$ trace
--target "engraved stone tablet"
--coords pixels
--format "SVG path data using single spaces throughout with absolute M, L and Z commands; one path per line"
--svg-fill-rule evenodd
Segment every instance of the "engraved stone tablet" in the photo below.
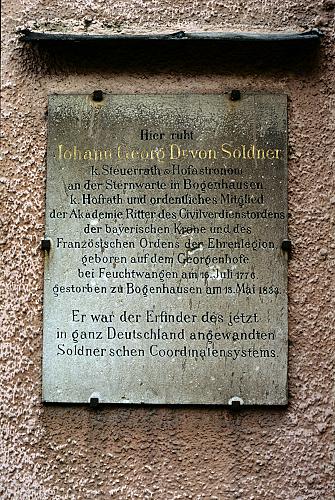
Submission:
M 46 239 L 51 240 L 51 250 L 45 252 L 43 399 L 48 402 L 89 402 L 93 397 L 104 403 L 134 403 L 283 405 L 287 403 L 287 255 L 281 244 L 287 237 L 287 140 L 286 95 L 244 93 L 238 101 L 231 101 L 228 94 L 216 95 L 105 95 L 99 103 L 89 95 L 54 95 L 49 98 L 46 221 Z

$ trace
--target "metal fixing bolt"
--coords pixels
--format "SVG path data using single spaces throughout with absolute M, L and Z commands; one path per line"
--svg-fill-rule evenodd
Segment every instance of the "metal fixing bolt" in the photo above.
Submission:
M 243 399 L 239 397 L 235 396 L 231 398 L 230 398 L 228 402 L 228 404 L 233 410 L 240 409 L 241 407 L 244 403 Z
M 292 244 L 291 240 L 286 239 L 282 241 L 281 247 L 283 251 L 290 253 L 292 250 Z
M 89 401 L 90 407 L 93 408 L 97 408 L 99 405 L 99 398 L 97 397 L 91 397 Z
M 103 100 L 103 92 L 100 90 L 95 90 L 92 95 L 92 97 L 93 101 L 100 102 Z
M 49 252 L 51 248 L 51 241 L 46 239 L 42 239 L 44 240 L 41 240 L 41 249 L 45 251 Z
M 236 409 L 240 407 L 241 406 L 240 401 L 236 400 L 234 401 L 232 401 L 231 405 L 233 409 Z
M 241 92 L 239 90 L 235 89 L 233 89 L 230 94 L 230 100 L 233 101 L 237 101 L 241 99 Z

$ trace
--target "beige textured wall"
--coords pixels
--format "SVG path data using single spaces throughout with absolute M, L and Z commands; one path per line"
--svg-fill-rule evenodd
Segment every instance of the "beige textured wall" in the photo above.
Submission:
M 2 66 L 2 122 L 4 158 L 1 176 L 2 196 L 1 238 L 4 312 L 1 329 L 1 435 L 1 476 L 0 497 L 6 499 L 45 499 L 142 498 L 246 499 L 329 500 L 333 497 L 331 486 L 331 327 L 334 317 L 331 308 L 331 209 L 335 202 L 331 189 L 330 151 L 332 142 L 331 117 L 334 112 L 334 100 L 331 96 L 331 85 L 334 78 L 331 45 L 334 0 L 245 0 L 180 0 L 176 2 L 165 0 L 108 1 L 100 0 L 4 0 L 2 8 L 3 53 Z M 289 233 L 295 247 L 289 266 L 289 381 L 290 403 L 287 409 L 246 409 L 233 414 L 225 408 L 206 408 L 109 406 L 97 411 L 81 406 L 42 406 L 41 401 L 41 370 L 43 255 L 39 248 L 44 232 L 46 117 L 47 94 L 55 92 L 90 92 L 96 87 L 114 93 L 148 92 L 219 92 L 235 88 L 264 91 L 284 92 L 289 95 Z M 173 60 L 156 61 L 156 67 L 150 66 L 145 56 L 139 63 L 112 65 L 83 54 L 75 60 L 23 45 L 14 33 L 17 27 L 48 19 L 79 29 L 85 17 L 93 30 L 107 26 L 135 30 L 220 29 L 263 30 L 321 28 L 325 34 L 318 60 L 304 61 L 295 68 L 290 65 L 260 70 L 257 66 L 239 67 L 224 63 L 225 53 L 208 66 L 175 64 Z

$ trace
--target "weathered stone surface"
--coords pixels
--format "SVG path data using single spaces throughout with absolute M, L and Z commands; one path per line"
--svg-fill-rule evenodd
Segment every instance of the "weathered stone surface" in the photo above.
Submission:
M 125 96 L 105 95 L 102 102 L 95 102 L 90 95 L 50 96 L 46 225 L 46 237 L 51 239 L 51 251 L 46 253 L 45 264 L 43 387 L 44 401 L 85 402 L 96 396 L 101 402 L 229 404 L 286 404 L 287 375 L 287 255 L 280 246 L 287 235 L 287 151 L 286 95 L 244 93 L 238 101 L 232 102 L 229 95 L 187 95 Z

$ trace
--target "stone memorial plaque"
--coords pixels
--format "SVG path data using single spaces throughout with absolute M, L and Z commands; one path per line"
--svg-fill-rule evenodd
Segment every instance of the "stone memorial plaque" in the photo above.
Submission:
M 46 220 L 46 239 L 51 241 L 51 249 L 45 252 L 43 400 L 47 402 L 89 402 L 93 397 L 104 403 L 217 404 L 282 405 L 287 403 L 287 255 L 281 244 L 287 237 L 287 105 L 285 95 L 242 93 L 240 100 L 232 101 L 229 95 L 104 95 L 102 101 L 94 101 L 91 95 L 53 95 L 49 97 Z

